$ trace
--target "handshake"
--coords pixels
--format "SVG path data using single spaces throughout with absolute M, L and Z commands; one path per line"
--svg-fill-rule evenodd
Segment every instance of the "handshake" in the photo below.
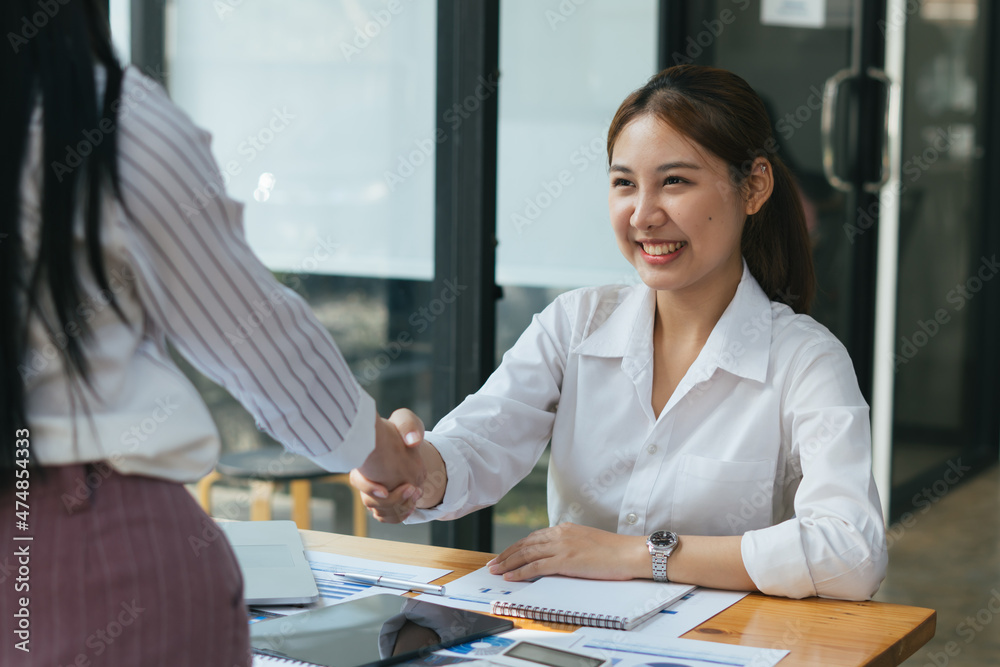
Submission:
M 432 444 L 424 440 L 424 424 L 411 410 L 401 409 L 394 411 L 388 420 L 376 416 L 375 433 L 375 448 L 362 465 L 350 472 L 350 482 L 361 494 L 363 503 L 379 521 L 387 523 L 400 523 L 416 509 L 430 508 L 441 503 L 447 483 L 447 474 L 442 458 Z

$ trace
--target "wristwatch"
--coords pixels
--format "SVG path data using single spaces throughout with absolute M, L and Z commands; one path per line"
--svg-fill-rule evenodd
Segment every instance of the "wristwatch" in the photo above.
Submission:
M 656 530 L 647 539 L 647 546 L 652 559 L 653 580 L 659 582 L 667 582 L 667 559 L 675 550 L 679 543 L 679 538 L 676 532 L 662 530 Z

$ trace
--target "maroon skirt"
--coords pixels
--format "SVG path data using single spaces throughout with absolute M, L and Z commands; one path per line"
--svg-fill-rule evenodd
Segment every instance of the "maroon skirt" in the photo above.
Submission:
M 228 541 L 182 485 L 157 478 L 121 475 L 102 463 L 49 467 L 41 473 L 31 471 L 27 500 L 27 530 L 22 529 L 23 507 L 7 479 L 0 495 L 0 662 L 4 667 L 88 665 L 246 667 L 251 662 L 241 574 Z

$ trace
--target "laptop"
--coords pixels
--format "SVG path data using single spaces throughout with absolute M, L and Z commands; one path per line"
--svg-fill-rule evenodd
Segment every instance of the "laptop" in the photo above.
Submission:
M 319 593 L 311 568 L 305 557 L 303 543 L 296 524 L 291 521 L 235 521 L 218 523 L 233 547 L 243 575 L 245 600 L 248 605 L 287 605 L 308 604 L 318 601 Z

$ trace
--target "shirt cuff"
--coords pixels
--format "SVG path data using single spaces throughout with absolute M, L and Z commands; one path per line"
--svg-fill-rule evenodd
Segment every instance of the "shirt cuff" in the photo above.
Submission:
M 433 520 L 448 520 L 457 518 L 468 513 L 469 485 L 469 466 L 457 441 L 431 434 L 428 440 L 437 450 L 445 463 L 447 478 L 447 486 L 441 503 L 433 508 L 416 510 L 403 521 L 407 524 L 421 523 Z
M 354 420 L 343 440 L 335 449 L 323 454 L 308 456 L 313 462 L 331 472 L 347 472 L 362 465 L 375 448 L 375 432 L 376 410 L 374 399 L 363 390 L 359 388 L 358 409 Z
M 796 520 L 792 519 L 771 527 L 744 533 L 741 542 L 741 553 L 744 565 L 751 579 L 760 591 L 766 594 L 798 599 L 816 595 L 816 591 L 801 543 L 800 528 Z

